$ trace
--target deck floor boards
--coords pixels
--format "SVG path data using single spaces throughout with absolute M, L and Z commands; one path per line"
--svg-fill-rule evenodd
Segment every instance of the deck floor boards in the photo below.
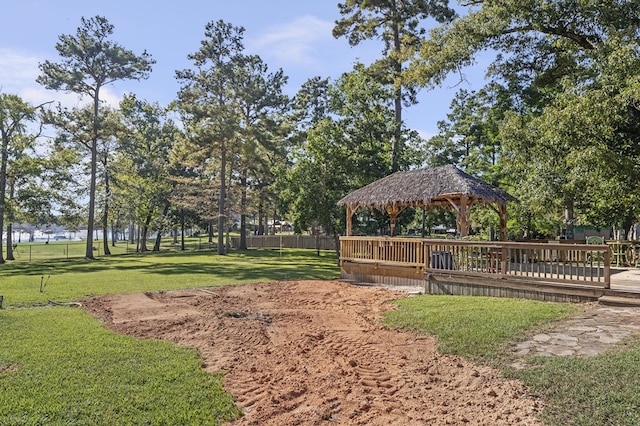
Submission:
M 630 292 L 640 292 L 640 268 L 617 268 L 611 267 L 611 289 L 616 290 Z

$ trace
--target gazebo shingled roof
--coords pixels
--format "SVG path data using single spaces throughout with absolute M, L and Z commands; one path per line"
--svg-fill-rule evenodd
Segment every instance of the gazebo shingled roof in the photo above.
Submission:
M 461 236 L 468 235 L 469 225 L 469 209 L 473 204 L 481 202 L 490 206 L 500 215 L 501 223 L 501 239 L 506 239 L 506 203 L 517 199 L 506 192 L 464 172 L 453 165 L 448 165 L 433 168 L 408 171 L 400 171 L 372 183 L 349 194 L 338 201 L 338 205 L 345 205 L 347 209 L 347 235 L 351 235 L 351 218 L 358 208 L 365 207 L 386 210 L 391 218 L 392 236 L 395 232 L 395 219 L 405 208 L 410 206 L 424 208 L 441 205 L 449 205 L 456 209 L 457 215 L 457 228 Z

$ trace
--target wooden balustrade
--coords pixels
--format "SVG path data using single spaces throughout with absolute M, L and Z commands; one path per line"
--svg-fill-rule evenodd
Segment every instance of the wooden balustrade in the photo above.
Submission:
M 498 242 L 377 237 L 341 237 L 341 262 L 369 263 L 420 268 L 426 273 L 502 278 L 513 280 L 554 282 L 610 288 L 610 249 L 604 245 Z
M 420 267 L 424 267 L 426 259 L 424 253 L 425 248 L 423 240 L 408 238 L 379 238 L 357 237 L 341 237 L 341 259 L 358 260 L 356 261 L 385 264 L 399 264 Z

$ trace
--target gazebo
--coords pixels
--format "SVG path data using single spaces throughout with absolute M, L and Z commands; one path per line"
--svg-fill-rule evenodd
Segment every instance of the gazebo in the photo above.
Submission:
M 425 209 L 438 206 L 448 206 L 456 209 L 456 223 L 458 235 L 465 236 L 469 234 L 471 206 L 477 203 L 484 203 L 496 212 L 500 218 L 500 240 L 506 241 L 507 202 L 518 200 L 506 192 L 464 172 L 452 164 L 439 167 L 397 172 L 376 181 L 349 194 L 338 201 L 338 205 L 345 205 L 347 212 L 347 236 L 352 235 L 352 217 L 359 208 L 373 208 L 386 211 L 390 215 L 391 235 L 394 236 L 397 216 L 408 207 L 417 207 Z

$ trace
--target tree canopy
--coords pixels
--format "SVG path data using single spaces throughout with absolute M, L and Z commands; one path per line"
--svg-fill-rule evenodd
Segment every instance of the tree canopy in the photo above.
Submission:
M 100 109 L 100 92 L 103 87 L 119 80 L 131 79 L 138 80 L 147 78 L 154 61 L 147 52 L 137 55 L 109 39 L 113 32 L 114 28 L 105 17 L 98 16 L 91 18 L 82 18 L 75 35 L 61 35 L 55 47 L 61 58 L 59 62 L 46 61 L 40 64 L 41 75 L 36 80 L 48 89 L 67 91 L 88 96 L 93 104 L 91 115 L 82 122 L 90 136 L 81 143 L 90 151 L 90 181 L 87 235 L 91 236 L 93 232 L 96 197 L 96 182 L 101 124 Z M 86 258 L 93 258 L 93 245 L 89 236 L 86 246 Z M 77 110 L 75 115 L 79 117 L 86 116 L 81 110 Z
M 87 226 L 86 258 L 93 258 L 93 229 L 100 221 L 108 254 L 107 236 L 127 227 L 130 242 L 137 231 L 139 250 L 145 250 L 148 235 L 156 234 L 155 250 L 163 233 L 190 225 L 208 229 L 211 244 L 217 230 L 217 253 L 226 254 L 231 229 L 240 231 L 242 248 L 252 220 L 255 233 L 268 232 L 269 219 L 293 221 L 296 232 L 323 232 L 337 238 L 344 230 L 345 211 L 335 203 L 348 193 L 399 170 L 455 164 L 468 173 L 509 191 L 522 202 L 510 208 L 512 237 L 550 236 L 562 231 L 569 237 L 575 223 L 629 230 L 640 218 L 640 27 L 640 10 L 634 2 L 593 0 L 474 0 L 451 7 L 447 0 L 345 0 L 339 4 L 333 34 L 357 48 L 367 40 L 379 43 L 380 57 L 369 64 L 358 63 L 335 79 L 319 76 L 308 79 L 290 99 L 284 69 L 271 69 L 260 56 L 245 52 L 243 28 L 220 20 L 207 23 L 201 43 L 188 57 L 192 66 L 174 73 L 180 89 L 168 107 L 127 93 L 118 105 L 105 106 L 103 88 L 120 80 L 147 79 L 154 61 L 146 51 L 136 54 L 113 41 L 114 28 L 105 17 L 83 18 L 75 34 L 61 35 L 56 46 L 59 60 L 41 62 L 38 82 L 48 89 L 77 93 L 82 100 L 71 109 L 60 105 L 42 113 L 16 95 L 0 93 L 0 129 L 2 136 L 0 171 L 0 228 L 19 220 L 41 223 L 57 221 L 72 227 Z M 418 101 L 417 91 L 441 85 L 451 74 L 463 79 L 467 68 L 488 57 L 485 87 L 460 89 L 438 125 L 438 132 L 426 141 L 404 123 L 402 110 Z M 384 212 L 366 211 L 354 219 L 364 232 L 387 233 L 390 218 Z M 36 128 L 51 124 L 58 130 L 56 138 L 38 138 Z M 471 220 L 489 229 L 492 219 L 475 210 Z M 411 221 L 412 210 L 402 220 Z
M 413 58 L 408 75 L 416 84 L 429 86 L 440 84 L 452 72 L 464 73 L 464 68 L 475 63 L 480 54 L 495 53 L 494 60 L 486 70 L 490 85 L 470 96 L 461 94 L 467 107 L 474 103 L 492 114 L 492 121 L 479 119 L 471 109 L 452 119 L 433 143 L 457 141 L 483 140 L 484 147 L 499 147 L 498 167 L 518 193 L 525 209 L 534 214 L 564 211 L 554 219 L 571 234 L 571 227 L 577 222 L 622 227 L 628 231 L 632 223 L 638 219 L 637 185 L 624 188 L 623 182 L 637 182 L 638 113 L 637 80 L 640 69 L 639 10 L 632 2 L 615 2 L 566 0 L 553 2 L 500 0 L 496 1 L 475 1 L 468 4 L 468 11 L 448 25 L 435 28 L 421 44 L 419 55 Z M 475 126 L 463 129 L 470 119 Z

